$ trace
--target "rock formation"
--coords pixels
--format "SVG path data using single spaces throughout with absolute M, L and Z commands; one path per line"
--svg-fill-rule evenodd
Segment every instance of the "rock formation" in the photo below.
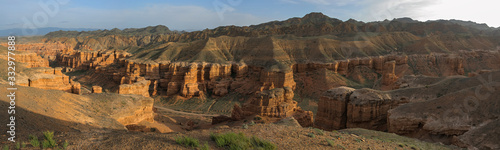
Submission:
M 65 91 L 70 93 L 81 94 L 80 89 L 80 83 L 70 80 L 69 76 L 62 74 L 61 69 L 63 68 L 53 68 L 47 69 L 39 68 L 41 69 L 36 69 L 34 74 L 30 75 L 26 80 L 28 81 L 22 81 L 18 82 L 19 85 L 33 87 L 43 89 L 58 90 Z
M 318 109 L 317 114 L 314 121 L 315 127 L 330 131 L 331 130 L 335 130 L 342 129 L 346 128 L 347 118 L 347 105 L 350 95 L 355 90 L 348 87 L 340 87 L 328 90 L 320 99 L 318 103 Z
M 150 97 L 149 90 L 150 81 L 148 80 L 141 80 L 143 81 L 139 81 L 132 84 L 123 84 L 119 86 L 118 93 L 121 94 L 132 94 L 141 95 L 145 97 Z
M 387 112 L 392 109 L 403 103 L 408 103 L 409 101 L 405 99 L 397 99 L 395 95 L 397 94 L 379 91 L 365 88 L 356 90 L 346 87 L 338 87 L 327 91 L 320 99 L 318 106 L 318 110 L 315 122 L 316 127 L 326 130 L 336 130 L 346 128 L 362 128 L 383 131 L 387 130 Z
M 297 106 L 297 102 L 293 100 L 293 90 L 289 87 L 285 87 L 283 88 L 277 88 L 266 90 L 256 94 L 256 96 L 247 103 L 243 105 L 241 112 L 237 109 L 233 109 L 233 114 L 245 114 L 243 115 L 247 116 L 255 114 L 260 116 L 274 118 L 284 118 L 292 116 L 304 127 L 313 126 L 313 119 L 312 112 L 308 111 L 303 111 Z M 236 115 L 234 116 L 240 116 Z
M 23 65 L 28 68 L 41 67 L 49 67 L 49 62 L 48 60 L 41 57 L 34 53 L 19 53 L 15 55 L 16 62 L 20 62 L 25 64 Z
M 92 93 L 102 93 L 102 87 L 98 86 L 92 86 Z

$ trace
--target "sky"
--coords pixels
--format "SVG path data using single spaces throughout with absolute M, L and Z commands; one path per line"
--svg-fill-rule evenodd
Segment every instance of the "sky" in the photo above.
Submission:
M 164 25 L 173 30 L 198 30 L 220 26 L 230 25 L 245 26 L 277 20 L 284 20 L 294 17 L 301 17 L 311 12 L 321 12 L 329 17 L 347 20 L 351 18 L 361 21 L 378 21 L 395 18 L 408 17 L 422 21 L 442 19 L 455 19 L 488 24 L 491 27 L 500 27 L 500 21 L 498 8 L 500 1 L 490 0 L 145 0 L 139 1 L 133 0 L 0 0 L 0 30 L 16 28 L 42 28 L 47 27 L 104 29 L 121 28 L 139 28 L 149 26 Z

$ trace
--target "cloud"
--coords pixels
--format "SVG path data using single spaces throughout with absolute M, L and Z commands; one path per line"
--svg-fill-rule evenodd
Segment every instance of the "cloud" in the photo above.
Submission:
M 368 21 L 378 21 L 386 19 L 401 18 L 401 17 L 422 18 L 429 17 L 429 14 L 424 9 L 433 5 L 437 4 L 438 1 L 434 0 L 378 0 L 380 1 L 372 0 L 366 0 L 362 3 L 359 4 L 365 7 L 363 10 L 353 14 L 353 17 Z

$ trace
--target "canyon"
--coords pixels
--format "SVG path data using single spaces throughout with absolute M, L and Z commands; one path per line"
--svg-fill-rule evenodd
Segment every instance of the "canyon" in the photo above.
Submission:
M 208 112 L 212 109 L 233 109 L 227 114 L 218 114 L 212 118 L 211 127 L 237 124 L 250 120 L 260 123 L 279 122 L 284 119 L 295 120 L 302 127 L 313 127 L 329 131 L 350 128 L 361 128 L 394 133 L 429 141 L 456 145 L 462 147 L 485 149 L 499 149 L 491 139 L 479 144 L 476 138 L 485 138 L 485 130 L 495 130 L 487 136 L 497 133 L 498 115 L 495 109 L 500 107 L 495 100 L 500 67 L 500 34 L 454 23 L 440 22 L 408 22 L 403 19 L 366 23 L 353 20 L 343 21 L 317 13 L 312 13 L 300 18 L 293 18 L 279 22 L 271 22 L 245 27 L 228 26 L 185 33 L 172 32 L 162 25 L 140 29 L 75 32 L 56 31 L 45 35 L 42 39 L 27 43 L 18 44 L 16 59 L 24 68 L 16 83 L 28 91 L 44 89 L 65 97 L 73 97 L 72 103 L 113 98 L 103 109 L 108 110 L 123 103 L 126 107 L 116 110 L 105 111 L 110 115 L 101 122 L 93 121 L 100 126 L 146 132 L 157 130 L 172 132 L 155 121 L 157 115 L 155 105 L 167 106 L 169 102 L 208 108 L 202 112 Z M 194 130 L 195 123 L 190 120 L 179 124 L 187 126 L 185 130 Z M 484 90 L 486 86 L 488 96 L 477 94 L 476 89 Z M 464 100 L 463 106 L 454 107 L 453 102 Z M 463 99 L 472 95 L 481 101 Z M 462 118 L 445 120 L 452 114 Z M 236 105 L 214 105 L 219 102 Z M 186 103 L 195 100 L 203 104 Z M 111 119 L 114 125 L 106 124 Z M 468 111 L 462 111 L 459 107 L 464 107 Z

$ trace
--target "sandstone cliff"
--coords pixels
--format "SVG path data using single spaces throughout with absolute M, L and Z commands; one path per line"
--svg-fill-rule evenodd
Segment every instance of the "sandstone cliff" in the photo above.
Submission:
M 149 91 L 150 80 L 143 80 L 142 81 L 138 81 L 132 84 L 124 84 L 120 85 L 118 90 L 118 94 L 132 94 L 141 95 L 145 97 L 149 97 L 150 96 Z
M 276 118 L 283 119 L 292 116 L 298 121 L 300 125 L 304 127 L 308 127 L 313 125 L 313 119 L 312 112 L 308 111 L 303 111 L 297 106 L 297 102 L 293 100 L 293 90 L 289 87 L 282 88 L 276 88 L 268 90 L 263 91 L 256 94 L 249 102 L 244 104 L 240 113 L 235 114 L 243 114 L 243 116 L 257 115 L 265 117 Z M 233 108 L 233 112 L 238 112 L 239 110 Z M 238 118 L 232 117 L 236 119 Z
M 62 68 L 38 68 L 31 74 L 29 74 L 27 78 L 19 78 L 17 84 L 22 86 L 26 86 L 38 88 L 43 89 L 58 90 L 65 91 L 70 93 L 81 94 L 80 87 L 80 83 L 70 80 L 69 76 L 62 74 L 61 69 Z

